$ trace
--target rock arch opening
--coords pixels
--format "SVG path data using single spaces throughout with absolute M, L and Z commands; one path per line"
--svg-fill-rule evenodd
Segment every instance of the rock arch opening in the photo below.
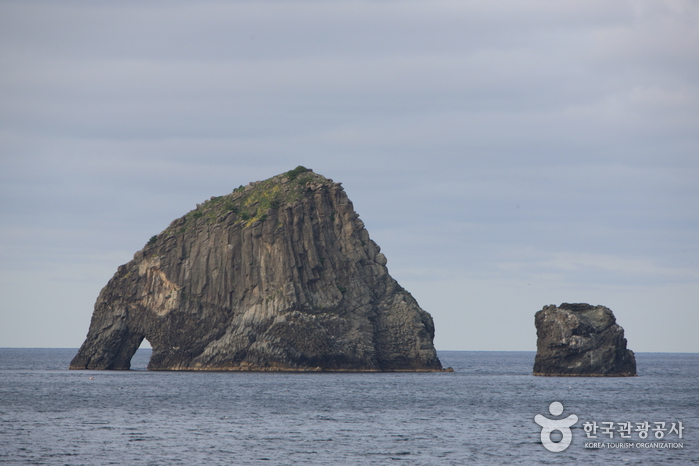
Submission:
M 121 344 L 117 346 L 115 356 L 111 365 L 111 367 L 107 367 L 107 369 L 118 370 L 129 370 L 131 367 L 131 361 L 134 355 L 141 345 L 145 337 L 139 334 L 130 334 L 121 340 Z

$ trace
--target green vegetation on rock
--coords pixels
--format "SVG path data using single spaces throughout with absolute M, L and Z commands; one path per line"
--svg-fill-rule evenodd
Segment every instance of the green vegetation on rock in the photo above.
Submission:
M 313 171 L 307 168 L 300 165 L 294 169 L 287 172 L 284 175 L 291 181 L 295 180 L 298 176 L 304 173 L 311 172 Z
M 176 227 L 171 226 L 165 231 L 171 234 L 182 233 L 193 227 L 200 221 L 211 223 L 219 222 L 231 212 L 237 216 L 237 221 L 245 222 L 246 226 L 258 221 L 266 221 L 268 209 L 275 210 L 294 203 L 302 199 L 306 192 L 309 183 L 328 183 L 328 179 L 303 166 L 299 166 L 294 169 L 266 180 L 235 188 L 232 193 L 223 196 L 213 197 L 185 215 Z

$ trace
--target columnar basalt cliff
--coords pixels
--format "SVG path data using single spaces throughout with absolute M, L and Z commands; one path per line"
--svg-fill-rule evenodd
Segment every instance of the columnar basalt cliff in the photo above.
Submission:
M 211 198 L 155 236 L 126 264 L 121 266 L 98 296 L 87 338 L 70 365 L 70 369 L 129 369 L 132 356 L 145 337 L 153 348 L 149 370 L 428 371 L 443 370 L 433 345 L 434 325 L 431 316 L 387 273 L 386 258 L 369 235 L 340 184 L 300 167 L 290 172 L 236 189 L 232 194 Z
M 551 305 L 546 306 L 535 314 L 535 323 L 537 330 L 537 352 L 533 371 L 534 375 L 547 376 L 636 376 L 636 365 L 634 353 L 627 349 L 627 342 L 624 336 L 624 331 L 617 323 L 611 310 L 603 306 L 594 306 L 582 303 L 578 304 L 563 303 L 559 306 Z

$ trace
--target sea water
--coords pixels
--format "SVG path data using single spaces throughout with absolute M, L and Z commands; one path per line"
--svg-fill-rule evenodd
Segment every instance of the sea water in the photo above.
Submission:
M 0 349 L 0 464 L 25 465 L 437 465 L 558 464 L 699 464 L 699 354 L 637 353 L 638 377 L 620 378 L 532 377 L 534 352 L 439 352 L 443 364 L 454 368 L 454 373 L 294 373 L 152 372 L 145 370 L 151 350 L 139 350 L 132 361 L 132 371 L 70 371 L 66 369 L 77 349 Z M 562 452 L 550 452 L 542 442 L 542 427 L 533 421 L 537 414 L 556 420 L 576 415 L 571 444 Z M 563 413 L 556 417 L 548 411 L 553 401 L 563 404 Z M 554 444 L 564 438 L 558 430 L 549 437 Z M 649 422 L 646 439 L 641 428 Z M 627 421 L 633 429 L 625 431 Z

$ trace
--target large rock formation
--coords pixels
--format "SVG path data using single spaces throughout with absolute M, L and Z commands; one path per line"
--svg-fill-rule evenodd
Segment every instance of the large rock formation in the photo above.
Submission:
M 229 195 L 214 197 L 174 222 L 120 268 L 99 294 L 86 340 L 71 363 L 70 369 L 129 369 L 132 356 L 145 337 L 153 348 L 149 370 L 228 370 L 433 371 L 442 369 L 433 344 L 434 326 L 431 316 L 387 273 L 386 258 L 368 234 L 341 185 L 301 167 L 290 172 L 236 189 Z
M 618 325 L 612 312 L 608 307 L 585 304 L 573 304 L 563 303 L 558 307 L 551 305 L 546 306 L 535 314 L 535 323 L 537 330 L 537 352 L 533 371 L 534 375 L 547 376 L 636 376 L 636 365 L 634 353 L 626 348 L 627 342 L 624 336 L 624 330 Z

